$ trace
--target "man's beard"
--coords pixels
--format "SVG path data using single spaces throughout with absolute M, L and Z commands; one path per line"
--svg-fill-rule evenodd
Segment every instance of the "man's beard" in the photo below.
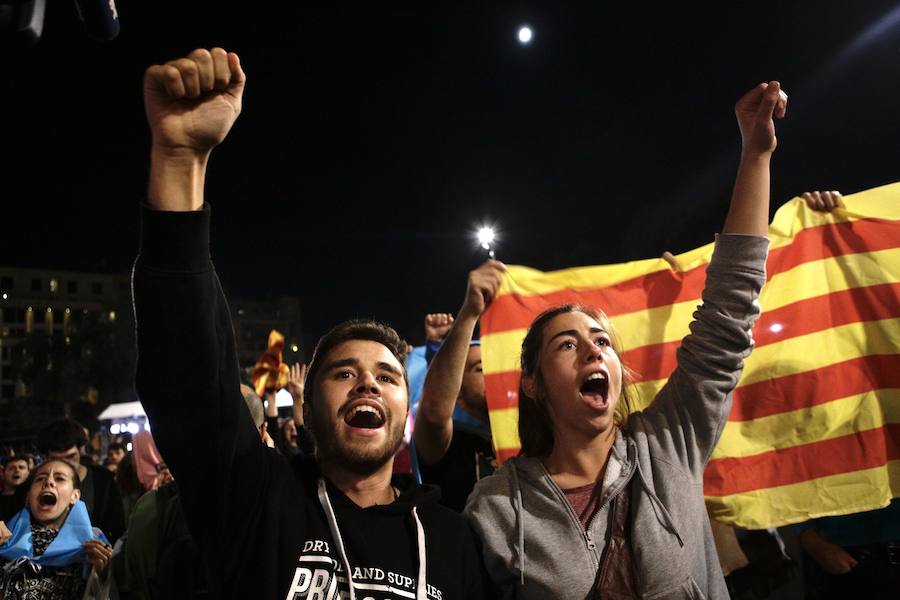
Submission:
M 319 419 L 314 410 L 312 415 L 313 427 L 313 433 L 316 437 L 317 445 L 317 457 L 320 464 L 326 462 L 334 464 L 350 472 L 360 475 L 369 475 L 377 471 L 394 458 L 402 443 L 405 423 L 405 419 L 395 422 L 389 420 L 385 425 L 387 435 L 385 441 L 381 445 L 367 444 L 359 444 L 351 446 L 342 445 L 334 431 L 329 429 L 329 424 Z

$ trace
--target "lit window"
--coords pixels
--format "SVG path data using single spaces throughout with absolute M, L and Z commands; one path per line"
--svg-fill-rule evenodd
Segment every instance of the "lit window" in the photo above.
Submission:
M 49 285 L 51 294 L 52 293 L 57 293 L 59 288 L 59 284 L 58 280 L 54 278 L 55 279 L 51 279 Z

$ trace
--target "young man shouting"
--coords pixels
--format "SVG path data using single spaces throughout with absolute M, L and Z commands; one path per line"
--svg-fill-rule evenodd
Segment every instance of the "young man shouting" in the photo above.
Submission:
M 470 532 L 459 517 L 436 504 L 434 491 L 391 475 L 393 458 L 401 439 L 409 399 L 404 365 L 405 345 L 391 328 L 364 320 L 341 324 L 321 339 L 310 364 L 304 393 L 310 422 L 319 447 L 317 459 L 301 457 L 293 463 L 262 444 L 241 398 L 235 345 L 228 308 L 209 255 L 209 209 L 203 199 L 205 171 L 211 150 L 224 139 L 240 112 L 245 80 L 237 55 L 218 49 L 193 51 L 189 56 L 147 69 L 144 82 L 145 104 L 153 139 L 148 204 L 143 213 L 142 251 L 135 265 L 134 286 L 139 355 L 137 386 L 159 446 L 181 488 L 185 512 L 193 534 L 206 556 L 212 597 L 311 599 L 352 598 L 444 600 L 482 597 L 481 564 Z M 209 435 L 193 436 L 189 424 L 213 419 Z

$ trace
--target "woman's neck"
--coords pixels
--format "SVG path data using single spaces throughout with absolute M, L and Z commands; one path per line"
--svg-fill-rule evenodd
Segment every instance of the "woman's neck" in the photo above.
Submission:
M 605 471 L 616 435 L 616 427 L 612 427 L 609 431 L 589 439 L 583 439 L 570 433 L 563 435 L 555 435 L 554 447 L 550 454 L 542 461 L 554 481 L 561 489 L 569 489 L 584 486 L 600 481 Z

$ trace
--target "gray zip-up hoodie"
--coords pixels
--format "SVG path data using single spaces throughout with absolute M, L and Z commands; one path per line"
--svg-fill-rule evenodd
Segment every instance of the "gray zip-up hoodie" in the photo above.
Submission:
M 468 500 L 465 513 L 482 542 L 486 568 L 504 598 L 581 600 L 592 597 L 598 588 L 603 598 L 729 598 L 716 553 L 703 498 L 703 470 L 720 436 L 730 411 L 731 395 L 753 343 L 750 331 L 759 313 L 758 296 L 765 279 L 765 263 L 768 241 L 762 236 L 720 235 L 707 271 L 706 286 L 689 331 L 677 353 L 677 368 L 647 410 L 629 415 L 627 429 L 618 429 L 604 478 L 598 511 L 584 529 L 563 493 L 537 458 L 519 458 L 508 461 L 496 474 L 479 481 Z M 614 574 L 619 558 L 625 558 L 630 582 L 623 586 Z

